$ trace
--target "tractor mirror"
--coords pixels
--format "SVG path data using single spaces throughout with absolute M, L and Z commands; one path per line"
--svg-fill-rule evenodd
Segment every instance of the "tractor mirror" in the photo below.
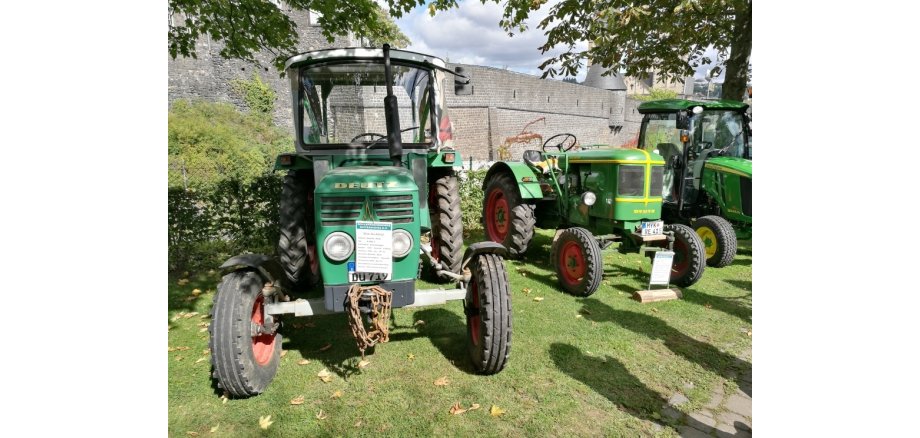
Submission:
M 690 130 L 690 123 L 688 115 L 685 111 L 680 111 L 677 113 L 676 128 L 680 130 Z
M 461 66 L 457 66 L 454 70 L 457 74 L 454 77 L 455 94 L 459 96 L 462 95 L 473 95 L 473 86 L 471 82 L 470 73 L 467 72 L 465 68 Z

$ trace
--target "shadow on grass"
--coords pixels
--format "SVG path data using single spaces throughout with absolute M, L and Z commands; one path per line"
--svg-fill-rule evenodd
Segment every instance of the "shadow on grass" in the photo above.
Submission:
M 477 374 L 469 358 L 468 345 L 468 337 L 466 321 L 458 315 L 443 308 L 429 308 L 415 311 L 413 321 L 425 321 L 425 324 L 417 327 L 417 331 L 400 332 L 391 335 L 391 342 L 414 339 L 420 337 L 426 337 L 455 368 L 468 374 Z
M 748 291 L 752 291 L 752 281 L 748 280 L 740 280 L 726 279 L 725 282 L 735 287 Z
M 736 258 L 731 264 L 732 265 L 752 266 L 752 259 L 748 258 Z
M 619 407 L 623 411 L 642 420 L 675 427 L 679 424 L 702 430 L 709 430 L 709 427 L 690 417 L 685 417 L 679 421 L 666 419 L 663 415 L 654 415 L 660 411 L 671 411 L 676 418 L 680 416 L 679 411 L 668 404 L 666 398 L 649 388 L 627 370 L 625 366 L 617 359 L 608 355 L 604 358 L 588 356 L 572 345 L 561 343 L 554 343 L 550 346 L 549 353 L 557 368 L 569 376 L 587 385 Z
M 665 346 L 675 353 L 727 379 L 735 380 L 739 387 L 747 394 L 751 396 L 751 386 L 738 376 L 745 374 L 749 374 L 751 370 L 751 364 L 719 350 L 711 345 L 692 338 L 670 326 L 659 318 L 635 312 L 615 309 L 594 298 L 589 298 L 582 301 L 583 308 L 589 312 L 582 312 L 585 318 L 597 322 L 611 322 L 617 324 L 626 329 L 649 338 L 663 341 Z
M 739 318 L 749 323 L 751 322 L 751 308 L 750 303 L 741 300 L 751 296 L 751 294 L 735 297 L 721 297 L 707 294 L 691 289 L 684 289 L 681 300 L 704 306 L 709 305 L 714 309 Z

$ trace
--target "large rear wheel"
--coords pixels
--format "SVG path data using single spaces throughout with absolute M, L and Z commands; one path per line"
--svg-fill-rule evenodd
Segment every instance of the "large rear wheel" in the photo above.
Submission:
M 603 275 L 603 261 L 600 248 L 595 238 L 588 230 L 578 227 L 564 229 L 553 244 L 551 251 L 551 261 L 555 267 L 560 285 L 567 293 L 577 296 L 586 297 L 591 295 L 599 288 Z
M 468 285 L 465 305 L 469 342 L 469 353 L 476 371 L 482 374 L 496 374 L 504 368 L 510 355 L 512 324 L 511 301 L 508 276 L 501 256 L 494 254 L 482 254 L 475 257 L 470 263 L 471 279 Z
M 670 282 L 680 287 L 686 287 L 695 284 L 702 276 L 705 266 L 705 246 L 697 233 L 688 226 L 680 224 L 669 224 L 664 226 L 664 231 L 670 231 L 674 233 L 675 241 L 673 247 L 674 255 Z
M 706 261 L 708 266 L 717 268 L 726 266 L 732 263 L 735 257 L 737 250 L 737 237 L 731 224 L 725 219 L 719 216 L 709 215 L 697 219 L 693 224 L 694 229 L 701 239 L 704 245 L 706 256 Z
M 459 183 L 456 175 L 450 174 L 436 179 L 429 187 L 429 206 L 432 226 L 431 235 L 432 258 L 440 263 L 445 270 L 459 274 L 462 260 L 463 232 L 461 213 Z M 453 278 L 446 276 L 438 276 L 433 269 L 427 269 L 429 279 L 435 281 L 451 280 Z
M 288 280 L 292 283 L 295 289 L 308 289 L 318 284 L 321 280 L 315 236 L 313 232 L 314 225 L 312 181 L 309 174 L 303 172 L 291 171 L 284 178 L 279 211 L 280 233 L 278 248 L 280 262 Z
M 282 340 L 280 334 L 255 331 L 253 327 L 264 327 L 270 319 L 264 312 L 264 306 L 271 300 L 262 294 L 263 280 L 257 273 L 250 271 L 237 271 L 224 276 L 214 300 L 209 343 L 212 361 L 213 377 L 217 379 L 218 387 L 227 390 L 233 397 L 248 397 L 262 393 L 275 375 L 279 365 Z
M 504 173 L 499 173 L 491 176 L 485 187 L 483 217 L 486 234 L 489 240 L 500 243 L 508 249 L 511 256 L 516 257 L 522 256 L 526 251 L 534 233 L 535 220 L 534 215 L 534 206 L 523 202 L 518 191 L 517 185 L 512 177 Z

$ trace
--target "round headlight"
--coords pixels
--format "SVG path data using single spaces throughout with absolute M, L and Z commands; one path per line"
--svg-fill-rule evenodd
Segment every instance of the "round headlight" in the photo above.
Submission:
M 347 259 L 352 253 L 354 249 L 354 243 L 352 239 L 348 234 L 341 232 L 333 232 L 326 237 L 323 245 L 323 249 L 326 256 L 335 261 L 342 261 Z
M 582 196 L 582 201 L 585 205 L 590 206 L 594 205 L 596 201 L 596 196 L 593 192 L 587 191 L 589 192 L 585 192 Z
M 411 250 L 413 246 L 413 240 L 410 234 L 406 230 L 398 229 L 393 232 L 393 244 L 392 242 L 393 256 L 396 258 L 400 258 L 406 256 Z

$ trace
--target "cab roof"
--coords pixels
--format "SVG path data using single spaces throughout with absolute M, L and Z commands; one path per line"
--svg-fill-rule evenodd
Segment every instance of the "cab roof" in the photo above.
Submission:
M 307 52 L 293 56 L 286 61 L 285 70 L 331 60 L 383 60 L 383 48 L 350 47 L 348 48 L 326 49 Z M 439 58 L 415 52 L 396 49 L 390 49 L 390 59 L 423 66 L 434 66 L 442 69 L 446 68 L 445 62 Z
M 746 103 L 730 100 L 701 101 L 697 101 L 681 99 L 666 99 L 644 102 L 638 106 L 638 110 L 641 114 L 667 112 L 674 112 L 683 110 L 687 110 L 695 106 L 701 106 L 705 109 L 716 109 L 745 111 L 750 106 Z

